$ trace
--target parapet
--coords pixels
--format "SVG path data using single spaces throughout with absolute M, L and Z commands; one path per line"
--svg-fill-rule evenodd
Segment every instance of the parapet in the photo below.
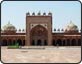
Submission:
M 41 12 L 38 12 L 36 15 L 34 11 L 31 15 L 29 12 L 25 14 L 27 15 L 25 16 L 52 16 L 52 13 L 50 11 L 47 15 L 45 12 L 41 14 Z

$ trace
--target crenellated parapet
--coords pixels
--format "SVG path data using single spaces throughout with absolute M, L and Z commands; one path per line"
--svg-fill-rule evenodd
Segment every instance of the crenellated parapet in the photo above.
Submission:
M 58 29 L 54 28 L 54 30 L 53 31 L 57 33 L 66 33 L 66 31 L 69 31 L 67 29 L 63 29 L 64 28 L 60 29 L 59 27 Z M 78 32 L 77 33 L 81 33 L 81 29 L 78 29 Z M 70 33 L 70 31 L 68 32 L 67 33 Z M 75 31 L 74 33 L 76 33 Z M 71 32 L 72 33 L 72 32 Z
M 52 13 L 50 12 L 46 14 L 45 12 L 41 14 L 40 10 L 36 15 L 35 12 L 31 13 L 30 12 L 26 13 L 26 16 L 52 16 Z
M 18 28 L 17 33 L 25 33 L 26 32 L 25 29 L 19 29 Z

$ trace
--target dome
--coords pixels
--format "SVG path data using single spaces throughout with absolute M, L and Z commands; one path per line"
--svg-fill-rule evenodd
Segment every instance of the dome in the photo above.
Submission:
M 39 10 L 38 15 L 41 15 L 40 11 Z
M 27 15 L 27 16 L 31 14 L 29 12 L 25 14 Z
M 46 15 L 45 11 L 43 14 L 44 15 Z
M 34 11 L 32 14 L 33 15 L 35 15 Z
M 50 13 L 49 11 L 48 15 L 52 15 L 51 11 Z
M 67 26 L 65 30 L 65 32 L 78 32 L 78 27 L 74 24 L 73 23 L 71 20 L 70 22 Z
M 10 23 L 9 21 L 8 24 L 6 24 L 3 28 L 4 32 L 16 32 L 16 28 L 11 24 Z

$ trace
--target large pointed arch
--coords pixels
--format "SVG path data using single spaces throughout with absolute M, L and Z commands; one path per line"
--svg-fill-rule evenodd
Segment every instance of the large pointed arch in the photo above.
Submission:
M 31 45 L 45 45 L 48 44 L 46 43 L 48 39 L 48 32 L 47 29 L 41 25 L 37 25 L 31 29 L 31 31 L 30 31 L 30 42 L 31 42 Z M 43 41 L 46 41 L 46 42 Z M 46 44 L 45 44 L 46 43 Z

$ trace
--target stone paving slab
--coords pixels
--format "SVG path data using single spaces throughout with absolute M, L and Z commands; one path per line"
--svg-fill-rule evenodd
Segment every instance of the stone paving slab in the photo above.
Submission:
M 78 47 L 54 47 L 50 46 L 44 47 L 46 49 L 29 49 L 28 50 L 29 46 L 27 47 L 26 46 L 21 48 L 25 48 L 27 49 L 7 49 L 7 47 L 1 47 L 1 60 L 6 63 L 76 63 L 80 61 L 81 59 L 81 47 L 80 46 Z M 31 47 L 29 48 L 33 48 L 33 46 L 30 46 Z M 37 48 L 39 47 L 34 47 Z

